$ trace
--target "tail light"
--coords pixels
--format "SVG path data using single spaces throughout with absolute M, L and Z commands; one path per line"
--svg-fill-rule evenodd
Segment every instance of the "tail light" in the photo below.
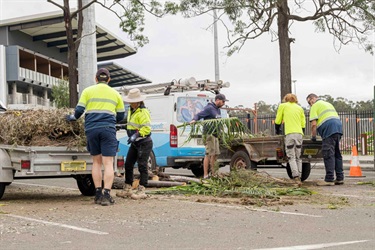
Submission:
M 172 124 L 170 126 L 170 147 L 177 147 L 178 143 L 178 134 L 177 127 Z
M 276 155 L 277 159 L 283 159 L 284 157 L 284 153 L 282 149 L 281 148 L 277 148 L 276 151 Z
M 123 168 L 124 166 L 125 160 L 124 162 L 124 157 L 122 156 L 118 156 L 117 161 L 117 168 Z
M 21 160 L 21 169 L 30 169 L 31 164 L 30 161 L 31 160 Z

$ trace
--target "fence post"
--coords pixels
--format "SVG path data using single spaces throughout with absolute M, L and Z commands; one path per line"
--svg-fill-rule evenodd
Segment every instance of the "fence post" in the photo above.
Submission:
M 367 155 L 368 151 L 367 150 L 367 134 L 363 133 L 362 135 L 361 133 L 361 151 L 362 155 Z
M 247 127 L 249 130 L 250 132 L 251 130 L 251 126 L 250 117 L 250 113 L 247 113 L 247 120 L 246 118 L 247 123 Z

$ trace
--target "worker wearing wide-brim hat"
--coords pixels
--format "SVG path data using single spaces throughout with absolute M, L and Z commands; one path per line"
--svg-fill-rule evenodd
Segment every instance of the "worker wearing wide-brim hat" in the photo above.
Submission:
M 138 88 L 134 88 L 129 91 L 127 95 L 122 99 L 130 105 L 127 116 L 127 126 L 126 126 L 128 137 L 128 143 L 130 147 L 125 160 L 125 181 L 124 190 L 117 192 L 117 197 L 129 197 L 136 199 L 146 198 L 145 190 L 145 186 L 147 186 L 148 180 L 148 167 L 147 165 L 150 154 L 152 150 L 153 144 L 151 137 L 151 119 L 149 111 L 145 106 L 143 101 L 147 98 L 142 94 Z M 134 179 L 134 173 L 133 175 L 134 166 L 137 161 L 140 177 L 139 185 L 137 191 L 133 194 L 132 186 Z

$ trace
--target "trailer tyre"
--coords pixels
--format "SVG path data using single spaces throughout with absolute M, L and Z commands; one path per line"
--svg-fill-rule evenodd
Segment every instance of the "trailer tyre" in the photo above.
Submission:
M 91 174 L 87 174 L 89 175 L 79 175 L 75 177 L 77 182 L 77 185 L 82 195 L 87 196 L 94 196 L 95 194 L 95 186 Z
M 235 152 L 231 159 L 230 164 L 230 170 L 248 169 L 255 170 L 257 169 L 257 163 L 253 161 L 251 161 L 249 155 L 244 151 L 238 151 L 236 152 Z
M 301 182 L 302 181 L 306 180 L 309 176 L 311 171 L 311 163 L 302 163 Z M 288 163 L 286 167 L 287 173 L 289 177 L 290 178 L 292 179 L 293 178 L 291 169 L 289 163 Z
M 0 199 L 1 199 L 5 191 L 5 187 L 7 186 L 7 183 L 0 183 Z

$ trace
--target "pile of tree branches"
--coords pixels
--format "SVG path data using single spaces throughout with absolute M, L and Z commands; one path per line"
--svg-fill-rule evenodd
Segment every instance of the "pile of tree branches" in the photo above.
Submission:
M 65 115 L 73 113 L 73 109 L 62 108 L 64 109 L 50 109 L 46 110 L 42 109 L 26 110 L 10 110 L 0 115 L 0 144 L 24 146 L 66 146 L 70 148 L 76 147 L 81 148 L 86 145 L 86 139 L 84 131 L 84 119 L 80 119 L 75 122 L 67 122 L 65 119 Z
M 236 171 L 232 171 L 229 173 L 219 175 L 203 181 L 201 183 L 191 182 L 190 185 L 178 186 L 150 191 L 148 192 L 153 194 L 196 195 L 200 195 L 220 197 L 245 198 L 243 197 L 258 199 L 278 199 L 282 196 L 301 196 L 312 195 L 311 191 L 305 188 L 298 187 L 292 180 L 287 180 L 275 178 L 258 172 L 245 170 L 240 170 Z

